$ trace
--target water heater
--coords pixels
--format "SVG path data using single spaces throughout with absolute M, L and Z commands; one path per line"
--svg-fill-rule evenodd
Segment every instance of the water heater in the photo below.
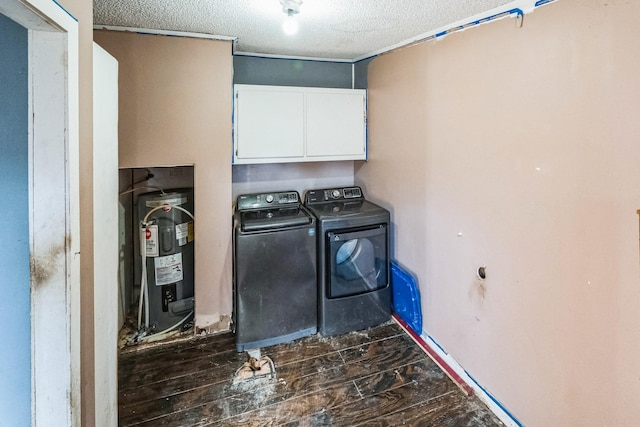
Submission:
M 148 296 L 149 332 L 160 332 L 177 324 L 194 309 L 194 222 L 192 216 L 194 206 L 193 189 L 181 189 L 162 192 L 149 193 L 138 196 L 138 212 L 141 223 L 140 240 L 144 239 L 145 244 L 140 246 L 146 253 L 143 260 L 146 264 L 146 273 Z M 141 289 L 141 298 L 145 290 Z

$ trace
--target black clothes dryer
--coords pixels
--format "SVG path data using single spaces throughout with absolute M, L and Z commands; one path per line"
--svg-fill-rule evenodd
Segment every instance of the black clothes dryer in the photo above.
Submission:
M 318 265 L 318 330 L 323 335 L 337 335 L 378 325 L 390 319 L 391 309 L 389 242 L 390 211 L 364 199 L 361 188 L 356 187 L 308 190 L 305 196 L 305 205 L 317 219 Z
M 234 214 L 233 262 L 234 284 L 233 325 L 236 336 L 236 348 L 238 352 L 291 341 L 317 332 L 317 305 L 316 230 L 315 218 L 302 206 L 298 193 L 294 191 L 275 193 L 246 194 L 238 197 Z

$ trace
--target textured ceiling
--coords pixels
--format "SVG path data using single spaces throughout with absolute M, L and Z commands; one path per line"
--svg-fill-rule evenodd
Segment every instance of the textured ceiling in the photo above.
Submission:
M 293 36 L 285 35 L 281 27 L 285 17 L 279 0 L 94 0 L 94 23 L 96 27 L 111 26 L 170 31 L 188 32 L 236 38 L 234 53 L 243 53 L 350 61 L 364 58 L 447 28 L 455 23 L 460 24 L 519 6 L 528 0 L 304 0 L 296 17 L 300 30 Z

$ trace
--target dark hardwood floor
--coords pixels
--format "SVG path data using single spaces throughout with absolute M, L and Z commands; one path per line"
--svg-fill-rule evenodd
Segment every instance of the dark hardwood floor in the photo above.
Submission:
M 262 353 L 272 358 L 276 368 L 276 379 L 262 378 L 234 381 L 234 372 L 247 360 L 246 355 L 235 352 L 234 336 L 230 333 L 199 338 L 137 350 L 132 348 L 121 351 L 119 362 L 119 420 L 121 426 L 275 426 L 389 426 L 398 425 L 421 426 L 500 426 L 504 425 L 475 397 L 467 397 L 414 342 L 397 324 L 391 322 L 378 327 L 331 338 L 313 336 L 290 343 L 262 349 Z

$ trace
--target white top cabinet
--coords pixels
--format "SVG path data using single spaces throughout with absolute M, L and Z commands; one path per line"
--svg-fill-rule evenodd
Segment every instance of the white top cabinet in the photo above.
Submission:
M 366 91 L 358 89 L 335 89 L 247 85 L 234 85 L 234 164 L 271 163 L 317 161 L 354 160 L 366 160 Z

